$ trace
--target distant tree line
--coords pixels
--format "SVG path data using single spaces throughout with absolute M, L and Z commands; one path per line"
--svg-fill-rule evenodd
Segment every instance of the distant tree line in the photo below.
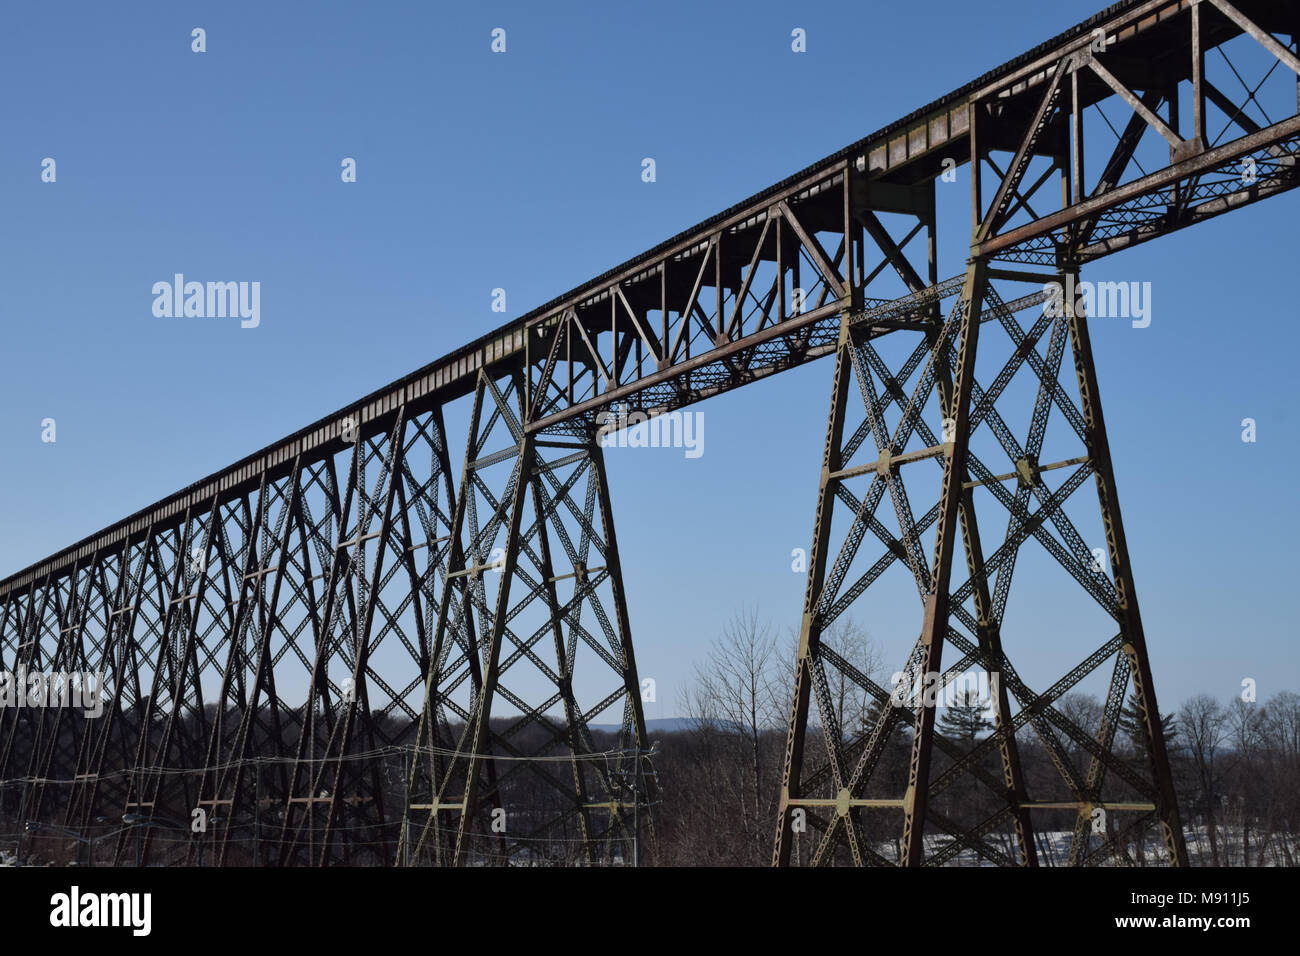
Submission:
M 653 752 L 630 777 L 629 741 L 617 733 L 592 729 L 586 738 L 591 757 L 575 766 L 566 759 L 569 736 L 558 714 L 511 731 L 512 719 L 493 719 L 493 728 L 509 740 L 488 786 L 493 805 L 508 809 L 510 841 L 497 839 L 487 809 L 476 823 L 476 862 L 538 865 L 627 864 L 633 858 L 626 841 L 632 819 L 639 823 L 638 861 L 658 865 L 767 865 L 771 862 L 795 668 L 795 639 L 748 610 L 734 614 L 678 695 L 687 729 L 652 733 Z M 1162 717 L 1189 854 L 1193 865 L 1296 866 L 1300 845 L 1300 695 L 1283 690 L 1258 703 L 1198 694 Z M 331 862 L 390 866 L 407 804 L 429 801 L 429 777 L 417 771 L 410 795 L 416 726 L 403 718 L 373 714 L 331 785 L 338 789 L 340 848 Z M 287 798 L 306 792 L 291 782 L 298 728 L 308 715 L 300 706 L 286 722 L 251 721 L 248 770 L 240 779 L 240 809 L 228 823 L 235 835 L 229 863 L 277 865 Z M 32 779 L 0 784 L 0 846 L 17 846 L 41 859 L 72 859 L 78 847 L 51 837 L 16 839 L 31 819 L 59 823 L 67 811 L 86 721 L 71 711 L 61 723 L 38 802 Z M 1032 812 L 1039 863 L 1063 866 L 1080 817 L 1062 772 L 1086 779 L 1093 755 L 1079 742 L 1062 733 L 1052 750 L 1027 726 L 1016 737 L 1029 797 L 1066 805 Z M 995 791 L 1003 771 L 998 748 L 989 745 L 970 773 L 954 781 L 930 806 L 948 825 L 968 828 L 994 816 L 1005 803 Z M 120 713 L 104 764 L 117 770 L 99 782 L 100 828 L 120 827 L 126 802 L 152 795 L 129 793 L 127 772 L 141 745 L 146 700 Z M 934 778 L 993 731 L 986 704 L 968 692 L 938 711 Z M 837 669 L 827 669 L 824 691 L 833 704 L 847 749 L 877 725 L 883 703 Z M 822 635 L 823 644 L 883 689 L 891 687 L 880 650 L 865 630 L 846 617 Z M 888 734 L 865 796 L 898 798 L 906 790 L 911 743 L 910 720 L 899 720 Z M 177 720 L 167 766 L 202 767 L 218 709 L 210 704 Z M 1160 844 L 1156 826 L 1129 833 L 1118 811 L 1104 819 L 1104 835 L 1117 846 L 1111 865 L 1150 865 Z M 210 791 L 201 791 L 202 770 L 164 773 L 157 795 L 160 812 L 184 820 Z M 623 819 L 590 857 L 569 792 L 577 785 L 590 806 L 623 806 Z M 1119 716 L 1113 750 L 1117 758 L 1146 773 L 1148 743 L 1136 703 L 1131 697 Z M 867 808 L 856 815 L 863 837 L 888 858 L 896 858 L 902 818 L 896 809 Z M 1075 691 L 1054 704 L 1072 723 L 1094 735 L 1102 718 L 1103 702 Z M 1015 834 L 1005 821 L 985 837 L 1006 859 L 1016 857 Z M 223 754 L 234 748 L 243 714 L 235 707 L 222 720 Z M 794 838 L 793 851 L 799 862 L 809 862 L 821 833 L 812 829 Z M 825 749 L 814 706 L 806 754 L 810 762 L 824 759 Z M 28 766 L 32 739 L 20 732 L 13 738 L 12 766 Z M 1110 772 L 1103 794 L 1105 800 L 1140 799 Z M 446 754 L 456 750 L 464 725 L 445 726 L 436 745 Z M 627 819 L 626 803 L 636 791 L 652 793 L 653 805 Z M 322 720 L 317 726 L 317 754 L 328 751 L 330 733 Z M 173 835 L 174 852 L 158 862 L 183 861 L 186 840 Z M 608 811 L 591 811 L 595 834 L 606 833 Z M 847 862 L 847 852 L 838 849 L 828 862 Z M 429 863 L 437 856 L 426 846 L 419 859 Z M 968 853 L 954 863 L 978 862 Z M 319 832 L 324 816 L 307 826 Z
M 794 640 L 763 622 L 755 610 L 735 614 L 680 694 L 689 728 L 650 736 L 659 743 L 655 761 L 662 792 L 655 816 L 657 862 L 664 865 L 769 865 L 772 857 L 794 670 Z M 1283 690 L 1258 703 L 1199 694 L 1161 716 L 1190 860 L 1193 865 L 1293 866 L 1300 855 L 1300 694 Z M 1027 727 L 1017 735 L 1023 772 L 1031 799 L 1072 799 L 1052 755 Z M 965 751 L 994 730 L 985 706 L 969 693 L 938 712 L 936 731 Z M 846 619 L 823 636 L 823 642 L 882 687 L 890 687 L 879 650 L 862 628 Z M 831 692 L 846 742 L 873 726 L 880 705 L 856 684 L 830 670 Z M 910 721 L 899 721 L 873 777 L 879 795 L 899 796 L 906 788 L 911 742 Z M 971 826 L 998 809 L 997 796 L 974 780 L 964 780 L 946 789 L 940 809 L 951 820 Z M 1077 810 L 1033 811 L 1038 834 L 1039 864 L 1065 865 Z M 1147 740 L 1136 700 L 1130 696 L 1117 723 L 1114 753 L 1146 774 Z M 1096 734 L 1104 702 L 1076 691 L 1058 700 L 1057 709 L 1090 734 Z M 1151 865 L 1160 841 L 1156 826 L 1124 842 L 1111 865 Z M 868 839 L 889 845 L 900 836 L 901 814 L 891 810 L 870 810 L 858 817 Z M 1064 740 L 1074 772 L 1085 779 L 1091 754 L 1072 741 Z M 1013 856 L 1013 834 L 1008 826 L 988 837 Z M 806 858 L 820 834 L 811 832 L 795 842 L 795 852 Z M 1000 777 L 1001 763 L 994 747 L 982 770 Z M 1106 822 L 1106 835 L 1114 836 L 1118 825 L 1115 812 Z M 822 731 L 815 726 L 808 736 L 814 749 Z M 946 761 L 939 755 L 935 770 L 941 773 Z

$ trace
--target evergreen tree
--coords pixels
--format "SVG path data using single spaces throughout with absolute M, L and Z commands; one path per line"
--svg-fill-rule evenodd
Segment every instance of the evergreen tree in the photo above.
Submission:
M 1118 729 L 1127 736 L 1135 752 L 1145 758 L 1149 758 L 1150 754 L 1149 742 L 1143 712 L 1139 704 L 1135 691 L 1130 696 L 1126 705 L 1122 708 L 1118 721 Z M 1177 735 L 1176 717 L 1172 711 L 1161 716 L 1162 736 L 1168 749 Z
M 978 737 L 994 729 L 994 725 L 986 715 L 986 707 L 980 703 L 978 691 L 965 690 L 955 704 L 945 708 L 937 721 L 939 731 L 943 736 L 956 740 L 964 741 L 968 747 L 973 747 Z

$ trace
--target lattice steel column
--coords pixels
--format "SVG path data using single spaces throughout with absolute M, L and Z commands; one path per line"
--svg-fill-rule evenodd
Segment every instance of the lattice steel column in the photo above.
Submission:
M 987 265 L 977 257 L 968 269 L 958 308 L 960 314 L 959 349 L 955 374 L 956 389 L 949 401 L 942 403 L 946 412 L 945 425 L 952 424 L 951 436 L 945 434 L 943 479 L 938 508 L 937 537 L 920 638 L 920 671 L 922 675 L 938 674 L 949 615 L 949 588 L 957 527 L 958 510 L 963 498 L 976 350 Z M 922 842 L 929 797 L 928 783 L 934 735 L 935 707 L 921 706 L 916 709 L 907 789 L 903 799 L 903 865 L 919 865 L 924 852 Z M 931 354 L 942 359 L 943 347 Z M 976 576 L 982 580 L 983 568 L 976 568 Z

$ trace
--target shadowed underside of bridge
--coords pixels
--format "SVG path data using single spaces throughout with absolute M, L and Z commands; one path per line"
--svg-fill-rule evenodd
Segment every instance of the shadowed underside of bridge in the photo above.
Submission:
M 655 791 L 599 429 L 603 414 L 639 410 L 655 417 L 825 355 L 835 357 L 773 857 L 776 863 L 1039 864 L 1042 829 L 1071 831 L 1070 864 L 1120 861 L 1151 832 L 1165 862 L 1187 863 L 1120 512 L 1086 318 L 1096 299 L 1075 299 L 1086 263 L 1295 187 L 1300 133 L 1300 2 L 1122 2 L 951 94 L 458 351 L 0 583 L 0 672 L 103 672 L 108 693 L 99 717 L 66 706 L 0 708 L 0 829 L 33 845 L 72 841 L 113 862 L 459 864 L 493 862 L 619 863 L 652 843 Z M 994 730 L 963 742 L 936 731 L 933 699 L 883 686 L 821 639 L 837 618 L 884 587 L 917 590 L 917 623 L 901 686 L 943 690 L 971 671 L 987 676 Z M 1050 564 L 1080 602 L 1060 614 L 1095 630 L 1074 669 L 1034 688 L 1015 669 L 1013 577 L 1018 561 Z M 963 273 L 943 279 L 938 261 L 936 193 L 969 188 L 973 230 Z M 1103 711 L 1086 727 L 1059 702 L 1091 674 L 1107 682 Z M 449 435 L 443 409 L 472 395 L 469 435 Z M 1130 693 L 1137 703 L 1137 733 L 1120 740 L 1121 706 Z M 908 753 L 905 777 L 882 772 L 890 747 Z M 1062 641 L 1051 621 L 1028 621 L 1034 641 Z M 1028 751 L 1053 772 L 1026 777 Z M 869 706 L 846 712 L 843 686 Z

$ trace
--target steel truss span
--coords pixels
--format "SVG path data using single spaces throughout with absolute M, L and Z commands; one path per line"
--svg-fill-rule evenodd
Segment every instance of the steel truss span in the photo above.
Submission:
M 672 411 L 823 356 L 835 358 L 773 853 L 775 864 L 1044 865 L 1042 828 L 1073 829 L 1067 862 L 1088 866 L 1122 860 L 1135 836 L 1156 833 L 1165 864 L 1187 864 L 1083 309 L 1073 295 L 1089 262 L 1294 188 L 1300 141 L 1300 1 L 1156 0 L 1119 3 L 973 82 L 388 387 L 0 582 L 0 671 L 104 673 L 108 694 L 98 718 L 69 707 L 0 708 L 0 830 L 21 833 L 25 846 L 70 839 L 113 863 L 458 865 L 507 862 L 624 863 L 653 854 L 658 781 L 647 742 L 611 501 L 597 430 L 604 413 Z M 1034 560 L 1060 569 L 1095 630 L 1074 669 L 1032 687 L 1016 668 L 1013 572 Z M 839 617 L 883 588 L 914 587 L 920 604 L 900 684 L 883 688 L 821 638 Z M 973 671 L 989 683 L 994 732 L 962 743 L 937 732 L 926 688 L 939 695 Z M 969 187 L 973 231 L 963 274 L 940 280 L 935 192 L 959 166 Z M 1061 707 L 1061 697 L 1093 673 L 1109 683 L 1102 714 L 1087 726 Z M 1127 695 L 1138 702 L 1140 760 L 1114 747 Z M 443 409 L 472 395 L 469 435 L 448 435 Z M 1020 759 L 1032 747 L 1050 758 L 1052 780 L 1026 779 Z M 911 751 L 905 779 L 886 779 L 881 755 L 896 746 Z M 869 708 L 845 714 L 832 686 L 852 686 Z

